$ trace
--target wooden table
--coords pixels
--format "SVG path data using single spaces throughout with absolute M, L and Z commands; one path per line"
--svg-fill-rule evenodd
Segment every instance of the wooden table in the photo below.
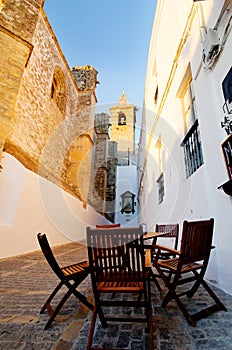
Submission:
M 144 234 L 143 238 L 144 240 L 151 239 L 158 237 L 160 237 L 164 236 L 168 234 L 167 232 L 146 232 L 148 233 Z
M 157 277 L 159 277 L 159 275 L 153 272 L 152 269 L 152 262 L 151 249 L 152 245 L 151 244 L 147 245 L 146 244 L 144 245 L 145 251 L 145 265 L 147 269 L 149 275 L 149 279 L 153 280 L 158 290 L 161 291 L 161 288 L 157 280 Z M 167 235 L 167 232 L 148 232 L 143 236 L 143 240 L 153 239 L 159 237 L 161 237 Z

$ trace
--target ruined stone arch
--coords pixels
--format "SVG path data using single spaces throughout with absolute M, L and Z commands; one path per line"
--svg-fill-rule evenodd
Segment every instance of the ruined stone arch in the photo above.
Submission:
M 67 100 L 67 92 L 66 79 L 64 74 L 62 70 L 59 66 L 56 66 L 54 70 L 52 82 L 51 91 L 51 97 L 54 101 L 61 112 L 63 114 L 65 113 Z

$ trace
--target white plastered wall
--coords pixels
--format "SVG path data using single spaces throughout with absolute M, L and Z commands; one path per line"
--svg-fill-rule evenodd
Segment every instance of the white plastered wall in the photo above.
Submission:
M 106 221 L 89 206 L 85 209 L 80 201 L 62 190 L 48 181 L 40 177 L 34 173 L 24 168 L 15 158 L 10 155 L 5 153 L 2 162 L 3 169 L 0 175 L 0 258 L 3 258 L 26 253 L 39 249 L 36 236 L 38 232 L 43 232 L 47 234 L 50 244 L 55 245 L 63 244 L 72 241 L 81 241 L 85 240 L 85 232 L 86 226 L 93 226 L 98 223 L 105 223 Z
M 215 248 L 212 252 L 209 266 L 207 272 L 207 278 L 212 281 L 220 288 L 232 295 L 232 283 L 231 274 L 232 258 L 230 251 L 232 244 L 231 224 L 232 206 L 232 199 L 217 188 L 221 183 L 227 182 L 228 178 L 220 144 L 226 139 L 225 131 L 221 129 L 223 98 L 221 84 L 231 66 L 232 34 L 229 35 L 218 60 L 212 70 L 204 71 L 202 63 L 202 48 L 199 20 L 195 13 L 191 29 L 178 56 L 175 50 L 182 34 L 192 6 L 199 6 L 190 1 L 183 2 L 179 0 L 175 1 L 176 11 L 170 11 L 170 0 L 159 0 L 158 5 L 158 11 L 153 30 L 148 61 L 146 86 L 145 91 L 145 106 L 148 118 L 144 123 L 147 129 L 147 135 L 151 134 L 153 139 L 149 146 L 149 149 L 144 177 L 143 201 L 145 205 L 140 213 L 141 221 L 147 221 L 149 229 L 153 229 L 156 223 L 179 222 L 181 230 L 183 220 L 198 220 L 211 217 L 215 218 L 214 239 Z M 190 63 L 196 100 L 196 107 L 200 130 L 204 159 L 204 163 L 188 180 L 185 176 L 185 171 L 183 150 L 180 146 L 184 136 L 183 121 L 177 93 L 186 70 Z M 164 201 L 160 206 L 157 202 L 157 186 L 156 181 L 158 177 L 155 155 L 155 139 L 161 136 L 163 147 L 163 163 L 165 187 Z M 156 63 L 157 75 L 159 86 L 159 94 L 158 107 L 170 74 L 170 68 L 176 63 L 159 120 L 155 122 L 151 118 L 151 110 L 155 112 L 154 102 L 155 88 L 153 72 L 154 62 Z M 202 2 L 204 18 L 207 26 L 214 27 L 224 2 L 220 1 L 211 2 Z M 169 45 L 167 36 L 172 38 L 176 44 Z

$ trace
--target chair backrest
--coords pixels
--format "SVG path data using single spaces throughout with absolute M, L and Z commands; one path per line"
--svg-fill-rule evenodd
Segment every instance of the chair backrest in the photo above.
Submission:
M 166 233 L 164 237 L 163 235 L 162 238 L 175 238 L 174 249 L 177 249 L 178 242 L 179 230 L 179 224 L 156 224 L 155 231 L 155 232 L 159 232 L 163 233 L 164 232 Z M 154 244 L 156 244 L 157 239 L 157 237 L 153 243 Z
M 96 228 L 107 228 L 105 229 L 110 228 L 115 228 L 120 227 L 120 223 L 115 223 L 117 224 L 110 224 L 100 225 L 96 225 Z
M 142 225 L 138 227 L 126 228 L 120 228 L 122 227 L 105 229 L 87 227 L 87 238 L 89 262 L 90 269 L 92 277 L 92 281 L 112 280 L 117 279 L 122 281 L 126 278 L 130 280 L 141 280 L 145 275 L 145 258 L 143 248 L 143 232 Z
M 180 249 L 181 253 L 181 260 L 185 263 L 190 263 L 199 261 L 203 261 L 208 262 L 209 257 L 212 246 L 213 230 L 214 226 L 214 219 L 212 218 L 208 220 L 194 221 L 183 221 L 183 227 L 181 245 Z
M 58 263 L 57 262 L 52 252 L 51 248 L 47 239 L 46 234 L 38 233 L 37 236 L 39 244 L 44 255 L 48 263 L 52 269 L 59 278 L 63 278 L 63 274 Z

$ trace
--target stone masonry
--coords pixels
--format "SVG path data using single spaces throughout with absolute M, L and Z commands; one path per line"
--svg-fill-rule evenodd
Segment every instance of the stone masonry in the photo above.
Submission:
M 12 1 L 1 1 L 0 16 L 0 47 L 1 51 L 0 72 L 0 110 L 1 114 L 0 143 L 0 158 L 6 140 L 12 131 L 12 120 L 14 117 L 14 110 L 18 92 L 24 71 L 33 48 L 32 40 L 39 14 L 40 8 L 43 2 L 42 0 L 36 0 L 30 3 L 23 1 L 21 1 L 16 4 Z

